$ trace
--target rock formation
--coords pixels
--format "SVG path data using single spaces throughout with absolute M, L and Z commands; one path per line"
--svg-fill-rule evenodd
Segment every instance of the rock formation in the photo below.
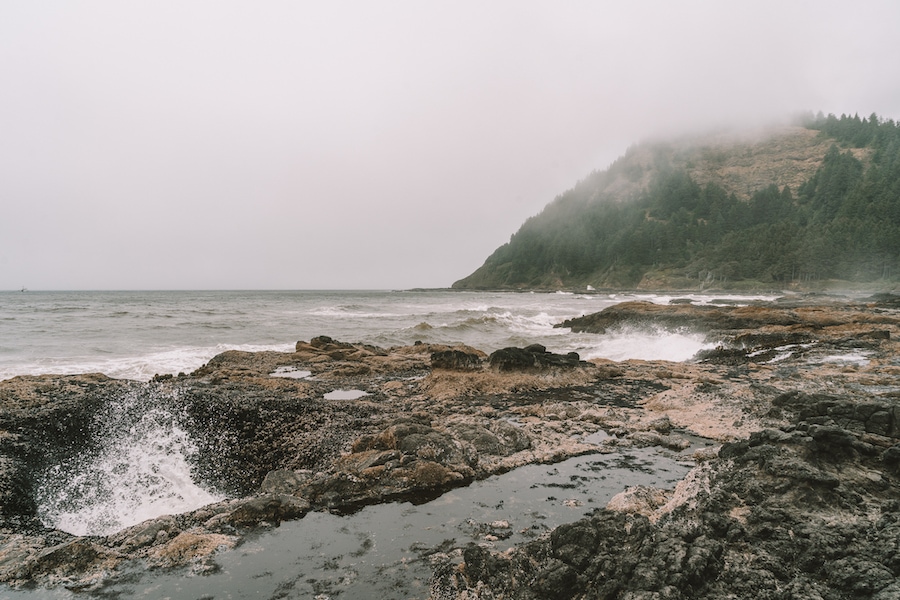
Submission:
M 136 569 L 189 569 L 199 574 L 215 568 L 216 552 L 240 545 L 247 534 L 317 510 L 348 512 L 368 504 L 403 498 L 421 502 L 477 479 L 533 463 L 550 463 L 581 454 L 652 445 L 680 450 L 690 445 L 688 436 L 704 436 L 713 444 L 695 453 L 698 466 L 675 490 L 628 489 L 605 509 L 504 555 L 478 545 L 448 550 L 438 564 L 433 591 L 435 598 L 731 598 L 736 597 L 897 598 L 900 485 L 900 366 L 896 365 L 900 315 L 893 296 L 851 303 L 804 301 L 749 308 L 630 304 L 580 320 L 598 331 L 623 324 L 689 327 L 706 331 L 719 346 L 688 362 L 582 360 L 576 355 L 556 355 L 537 345 L 485 354 L 473 348 L 428 345 L 382 348 L 321 337 L 297 344 L 294 352 L 225 352 L 190 375 L 158 377 L 148 383 L 114 380 L 101 375 L 18 377 L 0 383 L 0 582 L 13 586 L 64 586 L 94 591 Z M 109 535 L 81 537 L 46 527 L 39 519 L 35 494 L 38 476 L 55 465 L 92 452 L 99 442 L 98 418 L 122 394 L 145 395 L 170 407 L 197 446 L 192 462 L 195 479 L 222 492 L 227 499 L 178 515 L 160 516 Z M 334 390 L 357 390 L 366 394 L 353 400 L 325 399 Z M 603 430 L 610 436 L 598 444 L 584 442 L 584 436 Z
M 614 503 L 575 523 L 558 527 L 550 535 L 507 554 L 499 555 L 473 544 L 466 548 L 462 567 L 446 565 L 435 581 L 435 598 L 461 597 L 492 598 L 669 598 L 673 599 L 778 598 L 900 598 L 900 462 L 900 435 L 893 417 L 894 403 L 886 402 L 873 406 L 848 400 L 800 393 L 776 397 L 776 406 L 791 407 L 791 425 L 755 432 L 746 440 L 723 444 L 717 460 L 702 464 L 687 476 L 669 501 L 647 515 L 631 504 Z M 872 414 L 890 414 L 873 426 Z M 869 432 L 873 428 L 889 435 Z

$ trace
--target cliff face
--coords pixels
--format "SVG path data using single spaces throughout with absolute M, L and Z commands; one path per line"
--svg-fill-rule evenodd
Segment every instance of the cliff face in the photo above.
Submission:
M 809 127 L 789 126 L 740 134 L 722 134 L 634 145 L 605 171 L 592 173 L 531 218 L 474 273 L 452 284 L 457 289 L 551 289 L 592 287 L 618 289 L 746 289 L 800 287 L 815 288 L 830 280 L 869 282 L 891 276 L 899 257 L 900 231 L 885 229 L 876 241 L 866 239 L 862 232 L 896 210 L 897 199 L 885 200 L 900 178 L 900 131 L 892 121 L 882 123 L 874 114 L 871 121 L 832 117 L 811 123 Z M 846 126 L 869 137 L 854 137 L 838 128 Z

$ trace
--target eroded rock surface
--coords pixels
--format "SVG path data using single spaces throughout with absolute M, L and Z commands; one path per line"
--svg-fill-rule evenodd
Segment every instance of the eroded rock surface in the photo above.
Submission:
M 0 581 L 15 585 L 64 585 L 73 589 L 98 589 L 128 566 L 151 569 L 187 567 L 200 574 L 214 568 L 215 553 L 238 545 L 247 533 L 303 516 L 309 510 L 351 511 L 368 504 L 402 498 L 422 502 L 481 477 L 533 462 L 550 462 L 599 449 L 579 441 L 576 436 L 601 429 L 597 423 L 577 420 L 582 411 L 554 401 L 556 426 L 545 431 L 532 406 L 541 404 L 544 393 L 563 398 L 570 384 L 594 385 L 611 374 L 587 362 L 560 368 L 548 363 L 521 373 L 495 373 L 488 367 L 485 354 L 472 348 L 425 345 L 386 349 L 337 341 L 323 336 L 297 345 L 294 353 L 229 351 L 219 355 L 190 375 L 156 377 L 149 383 L 118 381 L 100 375 L 19 377 L 0 383 Z M 89 455 L 102 443 L 104 414 L 124 394 L 148 398 L 128 410 L 155 410 L 165 405 L 198 447 L 192 464 L 196 481 L 225 494 L 229 499 L 182 514 L 151 519 L 111 535 L 81 537 L 47 527 L 38 520 L 35 492 L 40 472 L 83 454 Z M 353 400 L 327 400 L 333 390 L 358 390 L 366 395 Z M 526 423 L 512 424 L 521 414 Z
M 791 426 L 754 432 L 748 439 L 723 445 L 716 460 L 695 468 L 668 502 L 650 490 L 631 490 L 634 498 L 616 497 L 609 507 L 575 523 L 560 526 L 548 536 L 502 556 L 475 545 L 466 548 L 462 567 L 446 566 L 435 582 L 435 598 L 745 598 L 897 598 L 900 593 L 900 472 L 896 458 L 900 445 L 897 434 L 872 437 L 865 432 L 869 421 L 865 404 L 800 394 L 786 402 L 794 412 Z M 845 422 L 843 426 L 829 417 L 821 418 L 823 402 Z
M 719 347 L 689 362 L 580 360 L 577 355 L 555 355 L 536 345 L 489 356 L 477 349 L 424 344 L 388 349 L 323 337 L 296 344 L 295 352 L 224 352 L 190 375 L 159 377 L 147 384 L 109 379 L 101 375 L 20 377 L 0 382 L 0 583 L 94 590 L 130 569 L 189 569 L 200 574 L 214 569 L 217 552 L 240 545 L 245 535 L 316 510 L 351 511 L 364 505 L 401 498 L 420 502 L 477 479 L 532 463 L 550 463 L 581 454 L 652 445 L 681 451 L 700 435 L 716 443 L 694 453 L 699 467 L 675 490 L 631 489 L 605 510 L 504 556 L 474 545 L 448 558 L 435 579 L 435 597 L 483 598 L 602 597 L 643 598 L 746 597 L 752 587 L 761 597 L 890 598 L 900 565 L 897 552 L 900 363 L 897 347 L 900 323 L 893 297 L 846 305 L 789 304 L 699 311 L 688 303 L 669 307 L 625 306 L 604 316 L 603 329 L 619 323 L 653 323 L 706 330 Z M 195 480 L 222 492 L 227 499 L 183 514 L 162 516 L 106 536 L 78 537 L 40 524 L 34 497 L 35 474 L 97 446 L 97 419 L 121 394 L 148 394 L 170 407 L 199 450 L 192 459 Z M 365 393 L 352 401 L 325 399 L 335 389 Z M 610 435 L 600 443 L 586 443 L 584 437 L 602 430 Z
M 614 498 L 606 508 L 515 550 L 502 554 L 474 544 L 465 549 L 461 564 L 447 559 L 435 575 L 433 598 L 562 599 L 566 598 L 717 599 L 735 598 L 900 599 L 900 416 L 896 313 L 893 297 L 849 306 L 733 308 L 620 306 L 583 321 L 598 330 L 624 323 L 686 327 L 718 333 L 723 344 L 714 351 L 701 354 L 699 362 L 658 370 L 659 380 L 668 380 L 669 388 L 640 403 L 645 412 L 631 418 L 649 420 L 663 412 L 668 423 L 723 440 L 719 452 L 697 452 L 698 466 L 672 491 L 632 487 Z M 629 361 L 620 365 L 628 373 L 660 366 Z M 654 432 L 650 427 L 629 437 L 636 441 Z

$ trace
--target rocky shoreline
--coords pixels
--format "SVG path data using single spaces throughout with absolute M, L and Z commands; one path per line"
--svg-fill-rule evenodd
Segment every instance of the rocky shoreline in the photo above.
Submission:
M 0 583 L 16 587 L 63 586 L 73 590 L 98 591 L 129 569 L 187 569 L 197 574 L 216 569 L 216 552 L 239 546 L 246 535 L 313 511 L 351 512 L 364 505 L 403 499 L 424 502 L 458 486 L 528 464 L 556 462 L 574 456 L 636 446 L 688 447 L 693 434 L 716 442 L 694 454 L 698 465 L 676 490 L 629 489 L 589 517 L 503 555 L 478 545 L 449 550 L 439 562 L 432 593 L 435 598 L 735 598 L 752 594 L 767 598 L 900 598 L 900 522 L 900 353 L 900 304 L 894 296 L 878 296 L 860 303 L 820 297 L 746 307 L 625 303 L 561 326 L 598 333 L 615 326 L 683 328 L 704 332 L 719 345 L 689 362 L 580 360 L 577 355 L 556 355 L 537 345 L 486 354 L 473 348 L 418 345 L 386 349 L 321 337 L 297 344 L 294 352 L 223 353 L 193 373 L 158 377 L 146 384 L 97 375 L 17 377 L 0 383 Z M 199 448 L 193 464 L 195 478 L 223 492 L 228 499 L 182 514 L 159 517 L 106 536 L 76 536 L 41 525 L 34 495 L 38 476 L 53 465 L 92 451 L 98 442 L 95 421 L 114 398 L 130 392 L 170 405 Z M 603 430 L 611 436 L 598 444 L 584 442 L 585 436 Z

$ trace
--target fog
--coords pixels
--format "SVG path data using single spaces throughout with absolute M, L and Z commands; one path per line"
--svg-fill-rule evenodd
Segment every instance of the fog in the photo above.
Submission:
M 0 11 L 0 289 L 319 289 L 443 287 L 472 272 L 527 219 L 593 169 L 603 169 L 639 140 L 725 126 L 749 126 L 786 118 L 802 110 L 900 118 L 899 2 L 637 2 L 628 3 L 499 1 L 495 2 L 117 2 L 3 2 Z

